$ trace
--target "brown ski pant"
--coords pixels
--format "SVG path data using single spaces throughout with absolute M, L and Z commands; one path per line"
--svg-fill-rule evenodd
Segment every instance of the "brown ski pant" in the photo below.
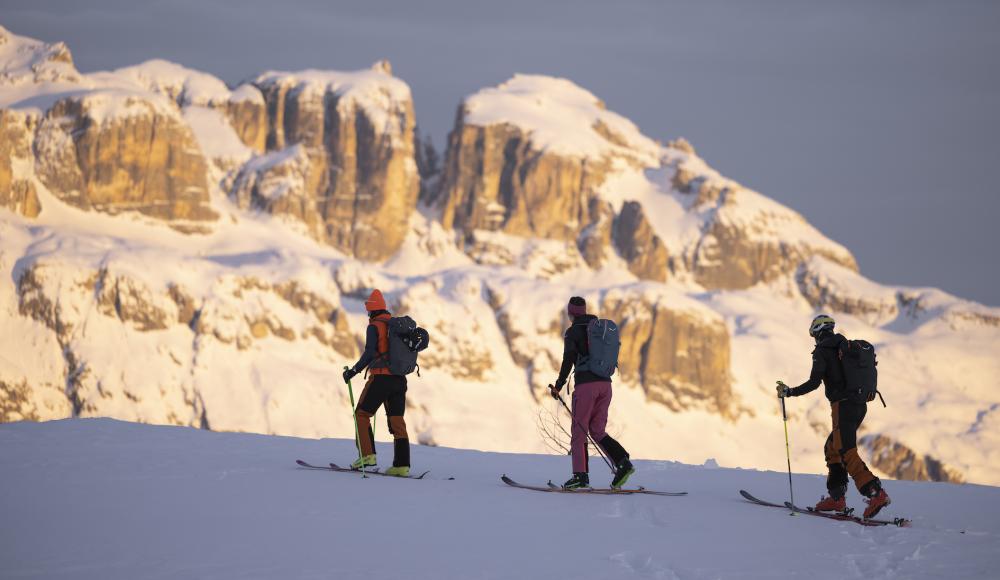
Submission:
M 832 402 L 832 431 L 826 441 L 824 451 L 829 473 L 827 483 L 828 489 L 833 497 L 840 497 L 846 489 L 848 474 L 852 478 L 859 492 L 866 496 L 866 486 L 878 480 L 860 457 L 857 448 L 857 432 L 866 414 L 867 404 L 848 400 Z

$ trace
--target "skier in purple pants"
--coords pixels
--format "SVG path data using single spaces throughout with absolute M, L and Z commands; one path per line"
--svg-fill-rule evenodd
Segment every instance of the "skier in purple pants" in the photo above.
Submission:
M 553 398 L 558 398 L 571 370 L 574 370 L 575 387 L 572 397 L 572 438 L 571 442 L 573 477 L 562 486 L 567 489 L 589 487 L 587 436 L 584 427 L 612 460 L 616 470 L 611 484 L 612 488 L 620 488 L 635 471 L 627 452 L 616 440 L 606 433 L 608 411 L 612 396 L 611 379 L 597 374 L 588 368 L 587 362 L 590 354 L 588 335 L 589 325 L 598 318 L 588 313 L 585 300 L 581 297 L 572 297 L 566 309 L 573 324 L 564 333 L 564 350 L 561 368 L 556 384 L 549 387 Z

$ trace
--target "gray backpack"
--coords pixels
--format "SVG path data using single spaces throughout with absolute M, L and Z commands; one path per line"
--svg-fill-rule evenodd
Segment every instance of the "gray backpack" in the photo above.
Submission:
M 588 349 L 588 355 L 579 355 L 575 366 L 577 371 L 588 371 L 600 377 L 611 379 L 618 365 L 618 360 L 621 343 L 620 337 L 616 323 L 606 319 L 596 319 L 589 322 L 586 330 Z
M 426 330 L 417 326 L 414 320 L 408 316 L 392 317 L 387 323 L 388 337 L 388 367 L 391 374 L 395 375 L 404 376 L 417 370 L 419 377 L 419 366 L 417 362 L 418 353 L 427 348 L 429 336 Z

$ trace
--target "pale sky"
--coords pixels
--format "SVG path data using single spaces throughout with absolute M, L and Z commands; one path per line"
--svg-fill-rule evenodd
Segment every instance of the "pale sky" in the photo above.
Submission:
M 1000 155 L 1000 2 L 964 0 L 937 2 L 688 0 L 682 2 L 505 0 L 501 2 L 444 1 L 212 0 L 0 0 L 0 23 L 17 34 L 67 43 L 81 72 L 110 69 L 160 57 L 215 74 L 231 84 L 268 69 L 295 70 L 304 68 L 357 69 L 386 57 L 413 90 L 419 126 L 442 145 L 463 96 L 503 81 L 518 71 L 567 77 L 603 99 L 609 108 L 634 120 L 646 135 L 663 141 L 684 135 L 718 171 L 797 210 L 822 231 L 853 251 L 865 276 L 882 283 L 935 287 L 991 305 L 1000 305 L 1000 273 L 994 224 L 1000 217 L 1000 187 L 993 173 Z

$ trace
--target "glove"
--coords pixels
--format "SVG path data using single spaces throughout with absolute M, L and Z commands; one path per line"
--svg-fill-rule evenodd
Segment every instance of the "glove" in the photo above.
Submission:
M 780 398 L 784 398 L 790 396 L 791 389 L 785 384 L 779 380 L 776 387 L 777 395 Z
M 350 368 L 345 368 L 342 376 L 345 383 L 348 383 L 352 378 L 358 374 L 357 372 Z
M 557 387 L 554 386 L 550 384 L 548 387 L 550 391 L 552 398 L 558 400 L 560 397 L 560 392 L 561 388 Z

